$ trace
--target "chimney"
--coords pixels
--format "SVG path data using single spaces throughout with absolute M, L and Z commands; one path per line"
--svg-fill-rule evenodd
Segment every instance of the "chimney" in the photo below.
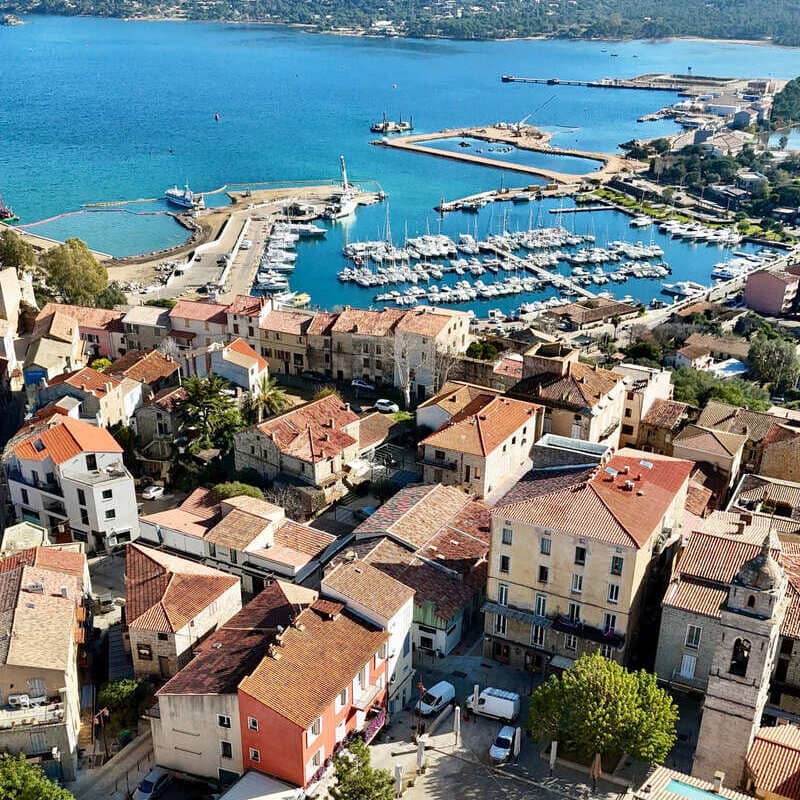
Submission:
M 332 417 L 330 417 L 329 420 L 329 426 L 332 430 L 335 426 L 335 419 Z
M 725 776 L 725 772 L 721 770 L 718 770 L 714 772 L 712 781 L 713 785 L 712 791 L 716 793 L 721 793 Z
M 60 588 L 60 593 L 61 597 L 66 598 L 68 595 L 68 591 L 67 586 L 62 585 Z
M 348 402 L 345 403 L 345 408 L 348 412 L 351 410 L 350 403 Z
M 621 468 L 620 473 L 623 474 L 627 475 L 629 472 L 629 467 L 630 466 L 626 465 Z

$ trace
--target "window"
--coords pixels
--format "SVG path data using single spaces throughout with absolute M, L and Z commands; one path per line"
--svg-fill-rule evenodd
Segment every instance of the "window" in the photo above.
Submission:
M 27 490 L 23 488 L 21 491 L 22 502 L 27 505 L 28 503 L 29 505 L 29 496 Z
M 167 633 L 159 632 L 158 635 L 158 640 L 161 641 L 168 641 L 168 637 L 169 638 Z
M 685 647 L 692 649 L 698 649 L 700 643 L 702 631 L 701 627 L 689 624 L 691 625 L 687 625 L 687 629 L 685 641 Z
M 626 407 L 624 416 L 629 419 L 632 415 L 632 410 L 629 408 L 627 408 Z
M 549 577 L 549 567 L 540 565 L 539 568 L 539 572 L 538 579 L 539 583 L 544 583 L 544 584 L 548 583 Z
M 234 550 L 230 550 L 229 553 L 229 559 L 231 564 L 236 564 L 237 562 L 237 552 Z
M 510 572 L 510 557 L 505 555 L 501 555 L 500 560 L 500 572 L 506 574 Z
M 79 487 L 77 490 L 77 495 L 78 501 L 80 505 L 86 505 L 86 498 L 85 491 Z
M 387 653 L 387 648 L 385 643 L 381 645 L 381 646 L 375 655 L 374 662 L 376 668 L 381 661 L 386 659 Z
M 583 584 L 583 575 L 579 574 L 572 574 L 572 582 L 571 591 L 574 593 L 581 593 Z
M 513 533 L 511 528 L 504 527 L 502 530 L 502 545 L 511 545 L 513 540 Z
M 685 654 L 682 657 L 681 664 L 679 670 L 679 676 L 686 678 L 694 678 L 697 658 L 693 655 Z
M 247 721 L 247 725 L 249 730 L 258 731 L 259 729 L 258 721 L 255 717 L 248 716 Z
M 502 635 L 506 635 L 507 624 L 507 620 L 505 616 L 501 615 L 495 615 L 495 633 Z
M 616 604 L 619 602 L 620 588 L 619 584 L 610 583 L 608 586 L 608 593 L 607 598 L 609 603 Z
M 116 513 L 115 509 L 107 509 L 105 512 L 105 519 L 113 519 L 116 517 Z
M 322 727 L 322 720 L 319 716 L 312 724 L 309 729 L 309 741 L 317 736 L 321 733 Z
M 585 565 L 586 561 L 586 548 L 582 546 L 576 546 L 575 550 L 575 554 L 574 563 L 577 565 Z
M 252 762 L 259 763 L 260 761 L 260 751 L 255 748 L 249 748 L 249 757 Z
M 623 557 L 619 556 L 613 556 L 611 562 L 611 571 L 610 569 L 612 575 L 621 575 L 622 573 L 624 561 Z
M 548 537 L 542 537 L 540 541 L 540 553 L 543 555 L 551 555 L 551 539 Z
M 403 655 L 405 658 L 409 654 L 411 646 L 411 640 L 410 633 L 407 633 L 403 643 Z
M 336 711 L 339 711 L 347 705 L 348 699 L 348 689 L 344 688 L 337 697 L 336 702 Z
M 531 630 L 531 645 L 538 647 L 544 647 L 545 639 L 545 628 L 539 625 L 533 624 Z
M 633 435 L 634 430 L 632 425 L 627 424 L 623 424 L 622 427 L 622 433 L 629 436 Z
M 577 651 L 577 637 L 573 634 L 565 634 L 565 638 L 564 643 L 565 650 L 575 652 Z
M 614 648 L 608 644 L 603 644 L 601 647 L 601 654 L 604 658 L 608 659 L 612 659 L 613 657 Z
M 508 584 L 500 583 L 498 587 L 497 603 L 503 606 L 507 606 L 508 604 L 509 588 Z
M 152 647 L 148 644 L 138 644 L 137 647 L 137 655 L 140 660 L 151 661 L 152 659 Z
M 97 470 L 97 459 L 95 454 L 86 454 L 86 464 L 87 470 L 92 471 Z
M 86 508 L 80 508 L 81 522 L 85 525 L 89 525 L 89 517 L 88 512 Z
M 102 499 L 104 500 L 108 500 L 112 499 L 113 495 L 113 490 L 109 489 L 102 491 Z
M 220 743 L 220 754 L 221 758 L 230 759 L 232 758 L 232 747 L 231 743 L 227 741 L 221 740 Z
M 546 617 L 547 596 L 543 594 L 537 594 L 535 598 L 535 612 L 536 616 L 542 617 Z
M 604 633 L 611 633 L 615 631 L 616 627 L 617 618 L 616 614 L 608 613 L 604 613 Z
M 316 768 L 320 767 L 322 760 L 322 750 L 318 750 L 312 758 L 310 764 L 311 767 Z
M 376 359 L 375 362 L 375 369 L 377 370 L 381 370 L 383 369 L 382 364 L 382 360 L 380 359 Z
M 232 727 L 231 726 L 231 720 L 230 716 L 226 715 L 221 715 L 217 715 L 218 727 L 228 728 Z
M 580 622 L 580 606 L 578 603 L 570 602 L 568 606 L 568 617 L 570 622 L 575 623 Z
M 445 456 L 445 452 L 441 450 L 435 450 L 434 453 L 434 458 L 439 461 L 444 460 Z

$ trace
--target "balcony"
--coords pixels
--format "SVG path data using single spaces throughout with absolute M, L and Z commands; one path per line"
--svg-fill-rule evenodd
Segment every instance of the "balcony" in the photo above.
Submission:
M 416 460 L 418 464 L 430 466 L 436 468 L 454 471 L 458 470 L 458 465 L 456 461 L 450 461 L 446 459 L 441 459 L 433 457 L 427 457 L 422 453 L 418 453 L 417 460 Z
M 57 724 L 64 721 L 66 714 L 65 704 L 60 701 L 32 707 L 15 709 L 8 707 L 0 709 L 0 730 L 5 729 L 37 725 Z
M 553 628 L 558 631 L 566 633 L 570 633 L 585 639 L 601 644 L 607 644 L 617 648 L 622 647 L 625 641 L 625 635 L 612 629 L 608 630 L 589 625 L 579 620 L 574 620 L 565 615 L 556 614 L 553 623 Z
M 57 483 L 44 482 L 40 480 L 35 480 L 27 477 L 18 469 L 12 468 L 8 470 L 8 480 L 13 481 L 27 487 L 59 497 L 63 497 L 63 492 Z
M 679 668 L 673 670 L 670 683 L 679 686 L 702 690 L 706 690 L 708 683 L 708 677 L 701 678 L 694 676 L 690 677 L 682 674 Z
M 49 498 L 43 498 L 43 507 L 44 511 L 51 515 L 55 515 L 61 517 L 66 520 L 68 517 L 64 503 L 60 501 L 53 500 Z
M 358 710 L 365 711 L 369 709 L 375 699 L 380 693 L 382 690 L 378 685 L 368 687 L 362 691 L 359 695 L 354 697 L 352 705 Z

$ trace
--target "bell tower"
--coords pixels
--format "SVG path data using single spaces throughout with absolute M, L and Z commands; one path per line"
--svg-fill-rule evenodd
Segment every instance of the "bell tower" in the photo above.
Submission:
M 760 724 L 774 667 L 780 630 L 787 606 L 787 579 L 784 571 L 771 554 L 781 547 L 776 535 L 771 530 L 764 540 L 759 554 L 742 565 L 729 585 L 727 600 L 721 610 L 720 628 L 721 638 L 713 657 L 692 773 L 696 777 L 710 781 L 718 770 L 725 771 L 728 785 L 738 785 L 743 776 L 746 756 Z

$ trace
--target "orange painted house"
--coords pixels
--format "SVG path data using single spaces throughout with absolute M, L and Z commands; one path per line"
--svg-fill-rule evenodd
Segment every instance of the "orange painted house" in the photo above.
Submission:
M 362 731 L 369 742 L 384 724 L 387 697 L 388 665 L 387 645 L 389 634 L 349 613 L 341 603 L 320 599 L 298 615 L 292 625 L 278 635 L 257 668 L 241 682 L 238 689 L 243 763 L 244 772 L 251 769 L 288 781 L 304 788 L 316 782 L 325 771 L 335 750 L 355 732 Z

